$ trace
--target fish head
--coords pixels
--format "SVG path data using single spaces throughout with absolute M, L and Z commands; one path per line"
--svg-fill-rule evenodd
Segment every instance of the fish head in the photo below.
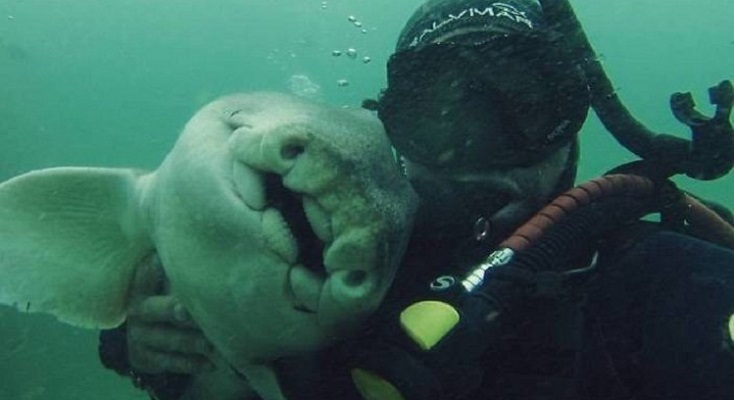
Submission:
M 205 106 L 190 120 L 170 154 L 156 173 L 147 202 L 152 236 L 173 290 L 225 359 L 234 367 L 319 349 L 353 332 L 379 306 L 394 277 L 409 236 L 417 198 L 395 162 L 392 150 L 379 120 L 367 111 L 330 107 L 283 94 L 257 93 L 224 97 Z

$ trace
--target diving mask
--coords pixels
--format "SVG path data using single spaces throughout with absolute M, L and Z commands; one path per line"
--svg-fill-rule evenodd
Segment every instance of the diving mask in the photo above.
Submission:
M 499 35 L 479 43 L 453 42 L 432 43 L 417 49 L 407 49 L 394 54 L 388 62 L 388 85 L 379 102 L 378 113 L 393 144 L 400 153 L 412 160 L 428 166 L 451 168 L 478 169 L 532 165 L 573 140 L 584 121 L 589 108 L 589 95 L 586 82 L 576 66 L 565 59 L 550 41 L 531 36 Z

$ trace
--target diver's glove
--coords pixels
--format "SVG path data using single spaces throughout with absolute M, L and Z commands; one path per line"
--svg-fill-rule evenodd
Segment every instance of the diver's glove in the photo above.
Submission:
M 105 368 L 113 370 L 122 376 L 130 378 L 134 386 L 149 393 L 151 399 L 160 400 L 176 400 L 182 397 L 187 387 L 191 377 L 191 375 L 171 373 L 148 374 L 137 372 L 131 365 L 128 357 L 127 334 L 126 323 L 116 328 L 100 332 L 98 349 L 100 360 Z
M 477 290 L 467 293 L 457 278 L 446 276 L 436 279 L 431 285 L 433 295 L 394 312 L 381 320 L 373 332 L 355 343 L 351 365 L 352 379 L 365 400 L 420 400 L 461 399 L 476 391 L 482 383 L 484 368 L 482 364 L 490 354 L 500 346 L 500 330 L 504 314 L 516 309 L 535 289 L 537 282 L 533 273 L 510 265 L 495 267 L 488 272 L 483 285 Z
M 101 331 L 99 341 L 99 357 L 105 367 L 131 379 L 135 387 L 147 391 L 153 399 L 166 400 L 174 400 L 180 398 L 187 389 L 192 374 L 211 365 L 204 354 L 209 349 L 209 344 L 180 304 L 172 297 L 165 294 L 166 280 L 161 263 L 156 254 L 151 254 L 140 262 L 136 270 L 130 293 L 130 303 L 126 322 L 115 329 Z

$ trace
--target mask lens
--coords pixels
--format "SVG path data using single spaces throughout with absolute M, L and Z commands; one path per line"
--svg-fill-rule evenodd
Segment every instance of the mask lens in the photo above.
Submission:
M 485 141 L 489 138 L 486 132 L 500 131 L 502 127 L 502 117 L 493 103 L 499 101 L 497 93 L 484 90 L 479 82 L 464 74 L 466 70 L 460 63 L 454 48 L 444 48 L 439 52 L 422 53 L 414 57 L 391 60 L 391 66 L 396 71 L 405 71 L 408 76 L 398 72 L 398 76 L 407 76 L 408 79 L 394 78 L 380 113 L 396 148 L 405 154 L 410 154 L 412 159 L 432 165 L 446 166 L 466 161 L 470 151 L 478 145 L 477 141 Z M 430 66 L 441 65 L 441 70 L 419 66 Z M 421 71 L 412 76 L 411 71 Z
M 475 168 L 530 165 L 571 140 L 583 121 L 583 117 L 579 118 L 579 110 L 585 115 L 588 108 L 588 97 L 585 86 L 576 82 L 572 86 L 583 87 L 584 92 L 569 94 L 565 96 L 581 96 L 581 102 L 573 105 L 577 110 L 569 115 L 556 87 L 547 83 L 561 80 L 556 73 L 547 72 L 561 69 L 556 60 L 549 60 L 545 52 L 529 53 L 527 49 L 543 46 L 535 41 L 528 43 L 529 38 L 501 37 L 478 45 L 441 43 L 398 53 L 392 56 L 388 64 L 388 87 L 380 101 L 379 114 L 394 145 L 399 151 L 412 160 L 433 166 Z M 574 124 L 563 120 L 568 118 L 576 118 Z

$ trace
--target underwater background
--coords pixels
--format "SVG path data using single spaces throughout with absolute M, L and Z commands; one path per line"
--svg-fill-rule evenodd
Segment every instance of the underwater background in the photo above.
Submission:
M 358 106 L 363 98 L 374 98 L 385 83 L 384 67 L 401 27 L 422 0 L 0 0 L 0 181 L 36 168 L 68 165 L 155 168 L 169 150 L 184 124 L 200 106 L 224 94 L 241 91 L 270 90 L 290 92 L 338 105 Z M 633 114 L 655 131 L 686 136 L 689 132 L 674 119 L 667 106 L 671 92 L 691 90 L 704 114 L 712 113 L 706 89 L 724 79 L 734 79 L 734 3 L 730 0 L 574 0 L 576 11 L 621 97 Z M 6 307 L 0 308 L 0 400 L 147 399 L 127 381 L 103 369 L 96 356 L 97 333 L 65 326 L 46 316 L 21 314 Z M 581 181 L 598 175 L 614 166 L 635 159 L 606 133 L 592 113 L 582 132 Z M 683 178 L 676 180 L 686 189 L 734 208 L 734 175 L 712 182 L 696 182 Z

